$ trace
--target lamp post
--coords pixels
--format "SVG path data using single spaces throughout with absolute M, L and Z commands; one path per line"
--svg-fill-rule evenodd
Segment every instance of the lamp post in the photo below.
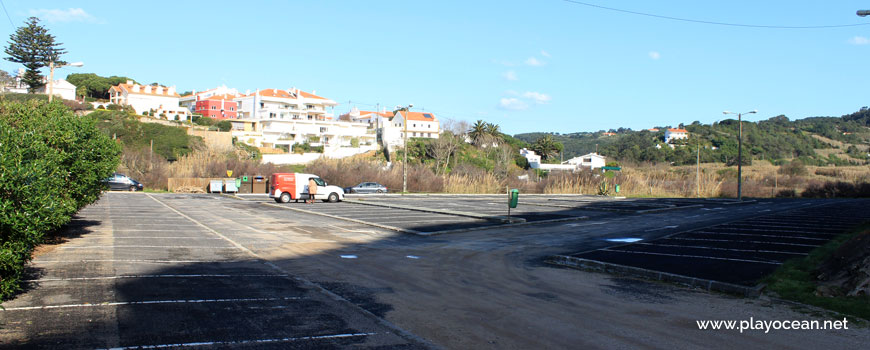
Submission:
M 408 152 L 407 147 L 407 123 L 409 115 L 410 110 L 413 106 L 413 104 L 408 104 L 410 105 L 404 107 L 400 106 L 396 106 L 396 108 L 394 111 L 394 115 L 398 114 L 399 112 L 404 111 L 405 113 L 403 120 L 403 168 L 402 166 L 403 174 L 403 193 L 407 193 L 407 167 L 406 169 Z
M 757 113 L 757 110 L 752 110 L 752 111 L 741 113 L 736 113 L 728 111 L 724 111 L 723 114 L 734 114 L 738 115 L 738 195 L 738 200 L 742 201 L 742 114 L 753 114 Z
M 61 64 L 56 66 L 54 60 L 50 61 L 50 74 L 48 83 L 49 87 L 48 92 L 48 98 L 51 103 L 53 96 L 53 77 L 55 68 L 60 68 L 68 66 L 79 67 L 83 67 L 83 62 L 77 62 Z
M 865 17 L 869 15 L 870 15 L 870 10 L 858 10 L 856 13 L 858 16 Z

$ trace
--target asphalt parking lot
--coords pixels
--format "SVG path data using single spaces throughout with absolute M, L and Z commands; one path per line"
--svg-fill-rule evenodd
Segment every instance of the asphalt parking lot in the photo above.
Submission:
M 735 298 L 676 286 L 558 267 L 543 263 L 548 257 L 623 247 L 627 238 L 640 238 L 644 244 L 670 238 L 706 239 L 704 230 L 718 226 L 717 236 L 767 225 L 776 230 L 797 230 L 813 221 L 799 222 L 789 210 L 812 210 L 841 201 L 769 200 L 736 204 L 727 201 L 619 199 L 584 196 L 522 196 L 517 212 L 526 222 L 505 222 L 505 196 L 351 196 L 346 203 L 278 204 L 262 196 L 239 199 L 216 195 L 108 193 L 97 203 L 82 210 L 63 235 L 63 242 L 42 247 L 31 263 L 26 289 L 4 304 L 0 316 L 0 347 L 59 348 L 377 348 L 381 349 L 448 348 L 528 349 L 533 348 L 748 348 L 863 348 L 870 339 L 869 330 L 764 333 L 698 332 L 694 319 L 801 319 L 827 317 L 805 314 L 769 300 Z M 844 209 L 832 209 L 824 216 L 835 216 Z M 790 227 L 773 227 L 788 218 Z M 654 249 L 679 244 L 675 239 Z M 741 221 L 754 218 L 749 227 Z
M 617 265 L 616 270 L 623 265 L 654 272 L 660 272 L 701 279 L 698 283 L 702 285 L 709 281 L 753 287 L 787 260 L 805 256 L 814 249 L 823 245 L 835 236 L 870 220 L 870 213 L 866 209 L 869 202 L 865 200 L 844 200 L 833 203 L 808 204 L 796 209 L 768 214 L 773 209 L 761 209 L 758 216 L 683 232 L 652 240 L 629 237 L 627 241 L 635 241 L 628 244 L 608 247 L 586 252 L 561 256 L 556 260 L 565 265 L 587 267 L 603 267 L 598 262 Z M 652 276 L 644 271 L 622 269 L 624 273 L 638 272 L 641 276 Z M 723 291 L 738 291 L 733 289 L 722 288 Z

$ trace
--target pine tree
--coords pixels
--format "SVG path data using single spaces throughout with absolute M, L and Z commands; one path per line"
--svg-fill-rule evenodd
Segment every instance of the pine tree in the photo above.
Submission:
M 65 63 L 59 59 L 60 55 L 65 54 L 65 50 L 60 47 L 61 43 L 56 43 L 53 35 L 49 34 L 47 29 L 39 24 L 39 19 L 31 16 L 27 21 L 25 26 L 19 27 L 11 36 L 5 51 L 8 56 L 6 60 L 24 65 L 26 69 L 22 81 L 28 85 L 28 90 L 31 94 L 45 85 L 38 69 L 48 66 L 52 61 L 56 65 L 61 65 Z

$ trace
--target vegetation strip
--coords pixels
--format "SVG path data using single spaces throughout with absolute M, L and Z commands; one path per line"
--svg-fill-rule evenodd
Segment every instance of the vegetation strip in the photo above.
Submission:
M 870 227 L 866 224 L 859 228 L 835 237 L 828 243 L 811 251 L 808 256 L 788 261 L 763 281 L 768 284 L 768 291 L 775 296 L 786 300 L 820 307 L 837 312 L 870 320 L 870 296 L 821 296 L 817 294 L 820 282 L 817 277 L 821 274 L 820 269 L 823 264 L 829 263 L 834 259 L 845 259 L 850 257 L 838 255 L 838 252 L 855 244 L 855 240 L 862 236 L 870 235 Z M 868 254 L 865 250 L 862 257 L 867 260 Z

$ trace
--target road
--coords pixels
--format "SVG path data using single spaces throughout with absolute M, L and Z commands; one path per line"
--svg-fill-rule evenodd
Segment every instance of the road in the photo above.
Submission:
M 754 348 L 858 349 L 870 342 L 868 328 L 841 330 L 773 331 L 699 330 L 695 320 L 828 320 L 836 316 L 803 311 L 768 298 L 746 299 L 639 280 L 556 267 L 542 263 L 547 256 L 589 250 L 615 244 L 606 238 L 637 237 L 651 239 L 686 230 L 805 205 L 803 201 L 773 201 L 729 207 L 709 206 L 646 214 L 605 213 L 579 221 L 504 227 L 423 237 L 267 205 L 262 202 L 203 195 L 107 193 L 100 202 L 83 210 L 65 242 L 45 249 L 33 260 L 34 283 L 0 310 L 0 341 L 5 345 L 40 347 L 103 348 L 182 344 L 210 346 L 378 348 L 525 349 L 538 348 L 631 349 Z M 285 205 L 316 212 L 331 203 Z

